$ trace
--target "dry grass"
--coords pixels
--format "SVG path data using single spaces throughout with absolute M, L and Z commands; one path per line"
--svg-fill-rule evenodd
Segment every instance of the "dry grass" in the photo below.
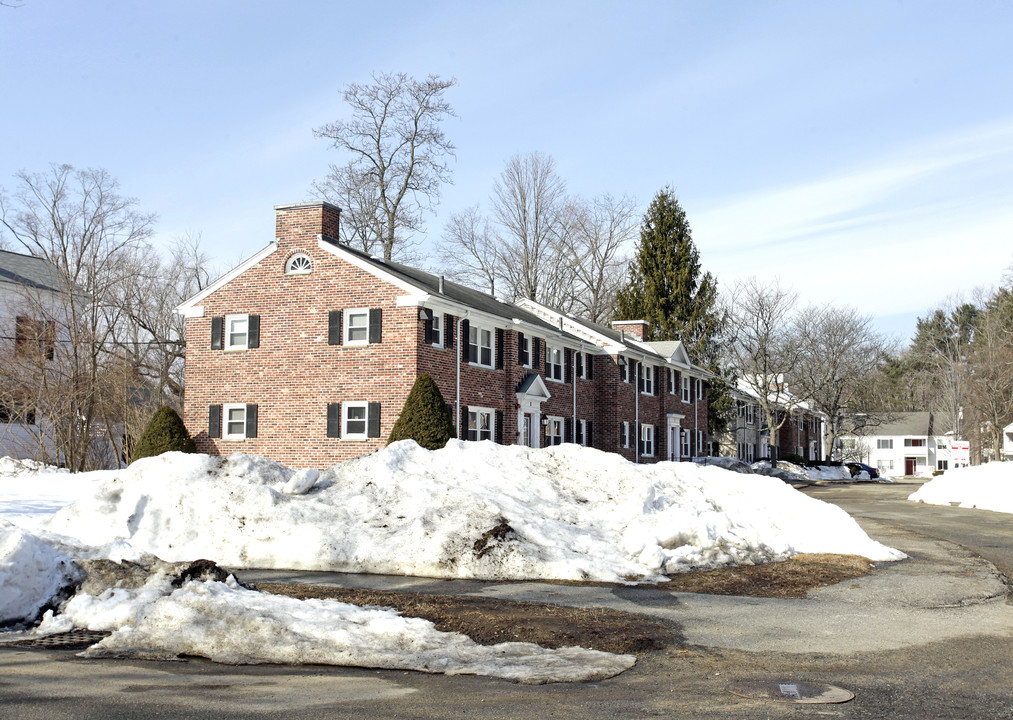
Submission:
M 258 587 L 263 591 L 300 598 L 330 598 L 354 604 L 393 607 L 403 615 L 431 620 L 439 630 L 462 633 L 485 645 L 514 641 L 532 642 L 546 647 L 581 646 L 614 653 L 642 653 L 661 648 L 676 641 L 672 632 L 663 625 L 633 614 L 601 608 L 573 608 L 546 604 L 514 602 L 479 597 L 436 595 L 408 592 L 365 590 L 313 585 L 260 583 Z M 800 554 L 785 562 L 681 574 L 657 588 L 668 591 L 761 597 L 793 598 L 804 597 L 809 590 L 866 575 L 871 571 L 872 563 L 865 558 L 851 555 Z

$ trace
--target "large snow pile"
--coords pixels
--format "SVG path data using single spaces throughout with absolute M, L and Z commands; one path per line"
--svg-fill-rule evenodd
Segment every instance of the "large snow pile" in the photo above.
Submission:
M 38 537 L 0 518 L 0 626 L 34 621 L 42 608 L 76 577 L 76 569 L 69 554 L 56 544 Z
M 779 480 L 686 463 L 633 464 L 616 455 L 567 444 L 544 450 L 455 441 L 440 451 L 426 451 L 409 440 L 320 472 L 293 470 L 262 458 L 237 453 L 227 458 L 172 453 L 135 462 L 90 496 L 58 512 L 48 524 L 48 530 L 125 558 L 124 544 L 171 562 L 206 557 L 227 566 L 300 569 L 498 579 L 659 580 L 667 573 L 784 558 L 798 552 L 854 553 L 875 560 L 896 560 L 904 555 L 871 540 L 845 511 L 797 492 Z
M 231 577 L 225 583 L 191 581 L 174 590 L 167 575 L 154 575 L 142 589 L 112 588 L 97 596 L 82 593 L 71 599 L 60 616 L 47 616 L 39 631 L 47 634 L 76 627 L 112 631 L 112 635 L 85 651 L 87 657 L 125 656 L 152 659 L 174 659 L 185 654 L 232 664 L 278 663 L 293 664 L 330 664 L 457 674 L 478 674 L 530 683 L 600 680 L 632 667 L 637 658 L 574 647 L 550 650 L 531 643 L 512 642 L 485 647 L 458 633 L 440 632 L 427 620 L 401 617 L 392 609 L 356 606 L 331 600 L 300 600 L 252 591 L 238 586 Z
M 71 474 L 66 470 L 29 460 L 21 460 L 8 457 L 0 457 L 0 516 L 19 527 L 36 529 L 55 512 L 69 503 L 94 493 L 102 483 L 115 476 L 115 471 L 106 471 Z
M 961 507 L 986 509 L 1000 512 L 1013 513 L 1013 462 L 993 462 L 984 465 L 951 469 L 925 484 L 918 490 L 909 496 L 909 500 L 940 505 L 948 505 L 957 504 Z

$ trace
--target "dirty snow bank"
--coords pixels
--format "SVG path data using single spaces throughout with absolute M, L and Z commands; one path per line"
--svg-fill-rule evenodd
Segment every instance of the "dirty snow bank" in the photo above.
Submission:
M 77 575 L 72 559 L 65 551 L 56 544 L 38 537 L 0 518 L 0 627 L 18 623 L 29 623 L 35 621 L 41 609 L 65 587 L 73 582 Z
M 985 509 L 1000 512 L 1013 513 L 1013 462 L 992 462 L 984 465 L 952 469 L 926 483 L 909 497 L 909 500 L 931 504 L 944 505 L 959 504 L 960 507 Z
M 317 477 L 241 452 L 225 458 L 173 453 L 136 462 L 90 496 L 58 512 L 48 524 L 48 530 L 129 558 L 124 546 L 171 561 L 208 557 L 225 566 L 322 570 L 448 577 L 503 579 L 661 580 L 666 573 L 782 559 L 798 552 L 852 553 L 878 560 L 897 560 L 904 555 L 871 540 L 843 510 L 806 496 L 775 479 L 684 463 L 633 464 L 616 455 L 568 444 L 538 451 L 516 446 L 454 441 L 442 450 L 430 451 L 404 440 L 375 453 L 322 471 Z
M 111 588 L 98 596 L 79 594 L 68 603 L 62 615 L 47 618 L 39 632 L 56 632 L 74 627 L 113 631 L 112 635 L 82 653 L 86 657 L 130 657 L 167 660 L 190 654 L 229 664 L 322 664 L 408 670 L 450 674 L 479 674 L 527 683 L 590 681 L 609 678 L 635 665 L 635 655 L 619 655 L 575 647 L 550 650 L 531 643 L 506 643 L 490 646 L 479 645 L 464 635 L 437 631 L 428 620 L 401 617 L 392 609 L 356 606 L 332 600 L 300 600 L 243 589 L 231 577 L 225 583 L 191 581 L 174 590 L 167 575 L 154 575 L 142 589 Z

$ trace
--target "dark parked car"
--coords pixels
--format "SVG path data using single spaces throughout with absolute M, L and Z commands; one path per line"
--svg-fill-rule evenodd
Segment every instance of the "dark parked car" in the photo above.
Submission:
M 844 463 L 849 469 L 852 477 L 854 477 L 863 471 L 867 473 L 871 479 L 876 479 L 880 478 L 878 470 L 870 466 L 863 463 L 854 462 Z

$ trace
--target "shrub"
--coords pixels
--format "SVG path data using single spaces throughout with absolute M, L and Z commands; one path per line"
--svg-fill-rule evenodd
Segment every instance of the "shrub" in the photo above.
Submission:
M 797 465 L 803 466 L 807 465 L 807 461 L 801 456 L 797 454 L 793 453 L 786 453 L 779 458 L 780 461 L 788 462 Z
M 155 456 L 170 451 L 178 451 L 190 453 L 195 453 L 198 449 L 178 414 L 170 406 L 162 406 L 153 415 L 135 446 L 131 455 L 131 460 L 135 460 L 145 457 Z
M 456 433 L 442 395 L 433 378 L 426 373 L 421 373 L 417 378 L 406 400 L 404 408 L 394 425 L 387 444 L 406 439 L 412 439 L 424 448 L 432 450 L 443 448 L 448 440 L 456 437 Z

